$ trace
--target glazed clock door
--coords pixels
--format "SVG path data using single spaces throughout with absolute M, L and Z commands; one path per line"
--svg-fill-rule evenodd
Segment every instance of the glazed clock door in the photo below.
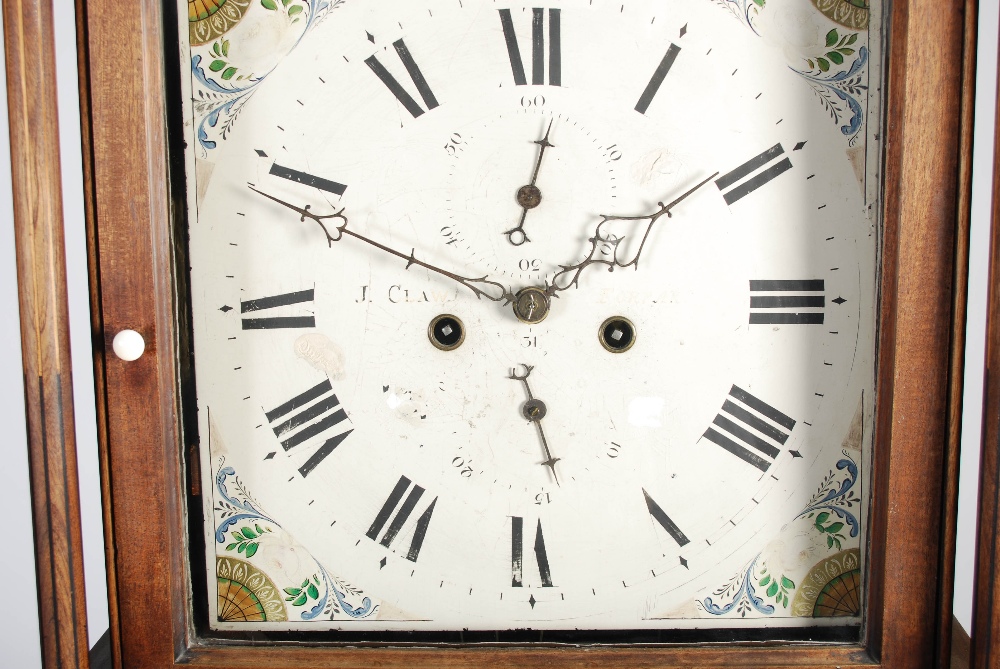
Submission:
M 187 223 L 194 386 L 186 405 L 197 417 L 202 496 L 205 558 L 191 569 L 207 585 L 208 628 L 215 630 L 419 631 L 756 629 L 760 638 L 857 639 L 864 614 L 867 487 L 873 418 L 878 250 L 880 9 L 859 6 L 844 14 L 807 1 L 509 5 L 473 1 L 390 2 L 231 1 L 203 12 L 190 2 L 183 88 L 187 106 Z

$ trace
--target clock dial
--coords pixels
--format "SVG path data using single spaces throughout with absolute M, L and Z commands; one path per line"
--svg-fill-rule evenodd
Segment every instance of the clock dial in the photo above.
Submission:
M 869 70 L 866 32 L 844 33 L 807 2 L 753 4 L 734 18 L 728 3 L 652 2 L 496 6 L 486 2 L 289 2 L 252 6 L 253 24 L 193 54 L 193 87 L 215 85 L 229 105 L 196 119 L 189 158 L 191 302 L 202 478 L 215 483 L 204 497 L 207 574 L 214 580 L 219 558 L 244 558 L 284 592 L 285 615 L 252 625 L 285 629 L 418 630 L 614 630 L 827 625 L 788 608 L 800 580 L 825 558 L 860 548 L 874 368 L 877 222 L 870 220 L 878 144 L 864 122 Z M 818 30 L 822 56 L 799 58 L 801 72 L 756 32 L 775 38 L 791 16 Z M 234 64 L 267 27 L 288 50 L 273 69 L 245 72 Z M 213 629 L 248 629 L 222 616 L 213 600 L 207 605 Z M 844 107 L 860 118 L 849 135 L 835 122 Z

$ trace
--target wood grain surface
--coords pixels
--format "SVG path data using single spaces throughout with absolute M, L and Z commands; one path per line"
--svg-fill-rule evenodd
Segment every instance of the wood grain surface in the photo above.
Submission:
M 65 269 L 52 12 L 51 2 L 44 0 L 3 0 L 3 12 L 11 154 L 15 236 L 27 428 L 42 655 L 45 668 L 88 667 L 88 643 L 72 395 L 72 382 Z
M 198 639 L 187 605 L 191 594 L 186 566 L 183 456 L 190 444 L 183 443 L 178 414 L 177 329 L 172 301 L 170 228 L 171 202 L 165 138 L 163 61 L 162 26 L 158 3 L 87 0 L 81 20 L 81 39 L 86 40 L 85 87 L 90 172 L 88 192 L 95 281 L 95 330 L 105 345 L 121 327 L 136 329 L 147 338 L 147 354 L 132 364 L 106 356 L 99 360 L 98 395 L 106 415 L 100 441 L 106 468 L 104 485 L 111 527 L 108 532 L 114 649 L 120 667 L 334 667 L 800 667 L 879 667 L 901 669 L 934 666 L 946 653 L 950 628 L 941 622 L 950 604 L 951 530 L 957 370 L 962 329 L 955 322 L 965 305 L 955 285 L 964 275 L 965 220 L 957 214 L 967 203 L 968 173 L 961 171 L 968 111 L 963 106 L 963 81 L 971 71 L 967 54 L 972 2 L 940 3 L 929 0 L 899 0 L 893 3 L 887 106 L 876 440 L 870 525 L 866 635 L 861 645 L 809 644 L 761 644 L 635 647 L 342 647 L 271 642 L 262 636 L 238 644 Z M 118 66 L 125 54 L 134 67 Z

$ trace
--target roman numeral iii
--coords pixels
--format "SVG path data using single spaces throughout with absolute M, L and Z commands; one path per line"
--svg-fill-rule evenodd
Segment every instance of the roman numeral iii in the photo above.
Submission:
M 511 551 L 512 587 L 523 587 L 523 517 L 512 517 L 511 522 L 512 536 Z M 542 531 L 541 521 L 538 520 L 535 533 L 534 544 L 534 551 L 540 579 L 543 587 L 552 587 L 553 584 Z
M 367 537 L 389 548 L 419 503 L 425 491 L 421 486 L 414 484 L 405 476 L 401 476 L 389 495 L 366 534 Z M 406 557 L 410 561 L 416 562 L 430 522 L 437 498 L 435 497 L 417 519 Z
M 364 61 L 375 74 L 387 87 L 410 114 L 415 118 L 422 115 L 425 111 L 377 59 L 374 54 Z M 393 43 L 396 52 L 428 110 L 435 108 L 439 105 L 424 76 L 420 70 L 402 39 Z
M 721 411 L 702 436 L 765 473 L 780 453 L 779 446 L 785 443 L 796 423 L 793 419 L 739 387 L 733 385 Z
M 800 309 L 825 309 L 824 280 L 750 280 L 750 305 L 749 324 L 822 324 L 824 320 L 824 311 L 800 311 Z
M 311 304 L 314 300 L 314 289 L 300 291 L 244 301 L 240 303 L 242 314 L 250 314 L 261 311 L 268 311 L 296 304 Z M 270 329 L 299 328 L 315 327 L 315 316 L 263 316 L 242 317 L 242 330 Z
M 347 416 L 332 388 L 329 379 L 325 380 L 272 410 L 265 413 L 271 428 L 286 452 L 316 436 L 332 434 L 339 424 L 347 420 Z M 298 470 L 304 478 L 337 447 L 342 443 L 353 430 L 349 430 L 328 437 Z
M 531 85 L 545 85 L 545 9 L 536 7 L 532 11 L 532 47 L 531 52 L 532 76 Z M 548 85 L 561 86 L 561 9 L 548 9 Z M 510 9 L 499 9 L 499 14 L 514 79 L 516 85 L 527 85 L 526 75 Z
M 786 157 L 777 162 L 772 162 L 785 153 L 783 147 L 779 143 L 719 178 L 715 183 L 729 206 L 768 183 L 784 172 L 792 168 L 792 162 Z M 766 169 L 760 169 L 771 163 Z

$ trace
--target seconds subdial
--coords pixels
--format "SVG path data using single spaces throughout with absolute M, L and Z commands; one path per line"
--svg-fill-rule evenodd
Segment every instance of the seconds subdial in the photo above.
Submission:
M 457 258 L 495 276 L 505 276 L 526 283 L 540 284 L 553 276 L 559 265 L 585 256 L 587 223 L 597 222 L 596 213 L 614 206 L 616 193 L 616 168 L 621 155 L 614 143 L 594 132 L 576 118 L 546 108 L 543 96 L 521 99 L 521 109 L 473 124 L 462 132 L 454 148 L 449 177 L 448 219 L 440 230 L 443 241 Z M 524 225 L 525 204 L 518 196 L 529 182 L 542 196 L 532 204 L 527 220 L 530 229 L 509 240 L 507 233 Z M 545 164 L 541 170 L 535 171 L 542 150 Z M 550 144 L 540 147 L 539 138 L 545 136 Z

